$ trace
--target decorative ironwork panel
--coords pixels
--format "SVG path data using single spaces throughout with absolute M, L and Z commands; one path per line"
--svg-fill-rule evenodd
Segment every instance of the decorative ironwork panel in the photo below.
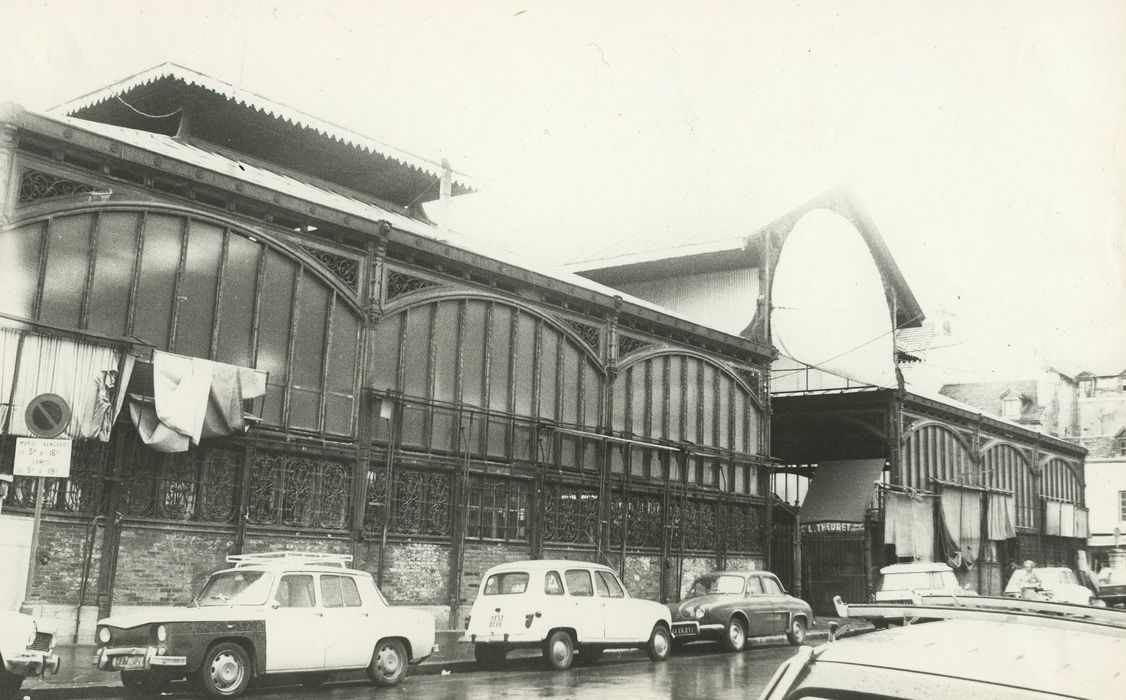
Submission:
M 527 540 L 528 500 L 529 488 L 527 483 L 510 479 L 487 477 L 474 477 L 470 487 L 468 537 L 485 539 Z
M 160 461 L 160 484 L 156 506 L 158 514 L 164 518 L 180 520 L 191 520 L 195 514 L 199 492 L 199 486 L 196 466 L 193 453 L 183 452 L 162 455 Z
M 662 499 L 658 496 L 638 494 L 631 494 L 628 510 L 628 544 L 636 547 L 657 548 L 661 546 L 663 541 L 664 525 L 662 515 Z
M 686 529 L 684 542 L 686 549 L 695 550 L 710 550 L 716 548 L 716 502 L 692 501 L 688 502 L 685 512 L 684 525 Z
M 563 319 L 566 324 L 579 335 L 584 342 L 597 352 L 599 348 L 600 332 L 598 328 L 579 322 L 568 319 Z
M 646 340 L 623 334 L 619 335 L 619 358 L 652 346 L 654 344 Z
M 735 368 L 735 372 L 751 389 L 757 395 L 762 395 L 762 374 L 756 371 L 744 368 Z
M 388 511 L 388 487 L 386 465 L 381 465 L 368 471 L 367 478 L 367 490 L 363 521 L 364 532 L 369 535 L 381 533 Z
M 358 290 L 360 262 L 357 258 L 342 255 L 306 246 L 301 246 L 303 250 L 323 264 L 336 277 L 354 292 Z
M 25 169 L 21 176 L 18 200 L 20 204 L 55 197 L 89 193 L 109 193 L 93 185 L 74 181 L 55 175 L 45 173 L 31 169 Z
M 450 500 L 451 490 L 450 475 L 443 473 L 434 473 L 404 470 L 396 473 L 393 531 L 401 534 L 448 535 L 450 531 Z
M 236 493 L 242 468 L 242 451 L 212 449 L 202 453 L 199 470 L 201 491 L 196 519 L 213 522 L 231 522 L 235 519 L 238 502 Z
M 598 494 L 592 490 L 556 484 L 546 486 L 544 492 L 544 513 L 543 524 L 545 541 L 573 544 L 593 544 L 597 542 L 598 511 Z
M 349 466 L 336 461 L 307 457 L 262 453 L 256 456 L 250 478 L 248 519 L 253 524 L 328 529 L 348 529 L 352 475 Z
M 404 295 L 427 288 L 432 287 L 439 286 L 437 282 L 396 271 L 390 270 L 387 273 L 387 290 L 386 297 L 388 301 L 392 300 Z
M 726 526 L 726 547 L 728 551 L 751 552 L 758 552 L 763 550 L 763 532 L 761 507 L 753 504 L 731 504 L 726 510 L 725 516 Z

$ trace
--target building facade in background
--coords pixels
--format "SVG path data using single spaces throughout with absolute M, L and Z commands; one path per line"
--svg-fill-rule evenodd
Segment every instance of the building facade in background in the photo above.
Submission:
M 702 570 L 763 566 L 770 552 L 768 345 L 723 333 L 567 273 L 543 271 L 481 251 L 427 221 L 419 202 L 471 189 L 464 178 L 436 165 L 178 66 L 164 65 L 82 98 L 48 116 L 6 105 L 0 123 L 0 234 L 2 339 L 23 361 L 0 361 L 0 390 L 9 415 L 23 415 L 22 389 L 58 387 L 100 421 L 90 433 L 75 430 L 70 478 L 47 480 L 26 605 L 86 639 L 99 612 L 186 602 L 227 554 L 288 549 L 351 553 L 396 603 L 429 606 L 443 626 L 459 622 L 488 566 L 528 557 L 565 557 L 609 563 L 641 597 L 674 601 Z M 33 479 L 16 477 L 2 517 L 26 523 L 37 498 Z M 0 437 L 0 468 L 10 472 L 18 432 L 8 424 Z M 21 353 L 21 348 L 60 339 L 75 347 L 65 352 Z

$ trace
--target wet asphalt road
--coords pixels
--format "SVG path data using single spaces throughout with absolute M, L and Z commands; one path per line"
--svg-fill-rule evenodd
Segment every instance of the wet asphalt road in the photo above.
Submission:
M 578 664 L 567 672 L 558 673 L 547 670 L 542 659 L 510 659 L 502 671 L 482 672 L 455 672 L 448 675 L 410 675 L 396 688 L 376 688 L 360 675 L 351 680 L 345 677 L 314 689 L 293 685 L 251 689 L 244 697 L 253 700 L 270 700 L 284 698 L 331 698 L 335 700 L 362 698 L 403 700 L 407 698 L 487 700 L 534 697 L 610 699 L 673 698 L 756 698 L 781 662 L 793 654 L 794 648 L 786 645 L 753 648 L 740 654 L 725 654 L 712 647 L 696 645 L 663 663 L 618 659 L 608 653 L 602 661 L 590 666 Z M 206 697 L 199 693 L 176 692 L 171 697 L 189 698 Z

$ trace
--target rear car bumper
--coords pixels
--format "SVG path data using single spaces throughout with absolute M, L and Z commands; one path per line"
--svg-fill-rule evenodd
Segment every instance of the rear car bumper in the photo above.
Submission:
M 4 669 L 10 673 L 25 677 L 38 677 L 47 673 L 56 674 L 60 667 L 60 660 L 54 653 L 48 652 L 27 651 L 8 657 L 4 657 L 3 662 Z
M 458 640 L 463 643 L 489 644 L 530 645 L 540 644 L 543 640 L 543 636 L 538 632 L 534 634 L 530 633 L 519 634 L 507 633 L 486 633 L 467 633 Z
M 182 668 L 187 666 L 187 656 L 165 655 L 163 648 L 150 647 L 103 647 L 98 649 L 95 656 L 94 665 L 104 671 L 132 671 L 168 668 Z

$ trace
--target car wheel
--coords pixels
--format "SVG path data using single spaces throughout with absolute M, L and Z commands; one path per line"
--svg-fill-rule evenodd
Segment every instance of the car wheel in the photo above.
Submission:
M 746 644 L 746 630 L 745 625 L 742 620 L 736 617 L 732 617 L 727 624 L 724 632 L 723 641 L 724 650 L 731 652 L 739 652 L 743 650 Z
M 479 643 L 474 645 L 474 657 L 476 662 L 483 667 L 490 669 L 494 669 L 502 665 L 506 658 L 508 650 L 503 646 L 499 644 L 487 644 Z
M 393 686 L 398 684 L 406 674 L 409 658 L 405 647 L 400 640 L 382 640 L 376 647 L 367 670 L 370 680 L 377 685 L 386 686 Z
M 557 630 L 550 634 L 544 643 L 543 654 L 550 666 L 555 670 L 562 671 L 570 668 L 574 658 L 574 642 L 569 632 Z
M 659 624 L 654 627 L 649 640 L 646 646 L 646 651 L 652 661 L 663 661 L 667 660 L 671 652 L 671 635 L 668 629 L 662 625 Z
M 250 681 L 251 669 L 247 653 L 241 645 L 231 642 L 224 642 L 213 645 L 208 651 L 199 669 L 197 677 L 201 687 L 211 697 L 234 697 L 240 695 L 246 688 Z
M 801 645 L 805 639 L 806 629 L 806 624 L 803 618 L 798 617 L 794 617 L 790 624 L 790 627 L 787 633 L 787 639 L 791 645 Z
M 8 672 L 0 663 L 0 698 L 5 698 L 14 697 L 22 685 L 24 676 Z
M 592 664 L 597 663 L 602 657 L 605 650 L 601 647 L 585 645 L 579 649 L 579 655 L 578 659 L 580 663 L 587 664 Z
M 130 697 L 142 697 L 147 698 L 157 696 L 167 688 L 170 679 L 152 672 L 136 671 L 128 672 L 123 670 L 120 674 L 122 684 L 125 689 L 125 694 Z

